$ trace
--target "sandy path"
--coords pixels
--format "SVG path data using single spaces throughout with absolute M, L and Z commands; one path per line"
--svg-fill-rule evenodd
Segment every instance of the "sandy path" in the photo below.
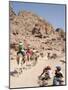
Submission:
M 54 73 L 55 67 L 59 62 L 59 65 L 61 65 L 63 74 L 65 78 L 65 64 L 63 64 L 60 62 L 58 61 L 61 59 L 63 59 L 63 57 L 55 59 L 56 60 L 52 59 L 53 60 L 44 59 L 47 57 L 41 58 L 41 56 L 38 60 L 37 64 L 33 67 L 30 69 L 24 70 L 26 69 L 24 69 L 22 74 L 18 76 L 13 76 L 15 77 L 11 76 L 10 77 L 10 84 L 11 88 L 24 87 L 30 87 L 39 86 L 37 82 L 38 80 L 38 76 L 42 73 L 42 69 L 43 70 L 45 66 L 50 65 L 52 67 L 53 75 L 54 77 Z M 15 68 L 17 67 L 15 60 L 12 60 L 11 63 L 10 67 L 11 65 L 11 70 L 9 71 L 11 71 Z M 53 77 L 48 83 L 48 85 L 52 85 Z

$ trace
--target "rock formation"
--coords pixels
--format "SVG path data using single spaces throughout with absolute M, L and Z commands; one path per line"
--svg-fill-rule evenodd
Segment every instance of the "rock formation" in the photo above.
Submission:
M 31 48 L 34 48 L 40 52 L 43 52 L 44 49 L 45 53 L 47 51 L 51 51 L 56 50 L 54 51 L 61 52 L 63 49 L 65 52 L 65 42 L 64 38 L 65 40 L 65 35 L 64 31 L 59 28 L 58 28 L 55 30 L 52 25 L 45 20 L 41 17 L 31 12 L 25 11 L 20 11 L 17 16 L 14 11 L 13 12 L 12 8 L 10 8 L 10 16 L 9 14 L 10 20 L 10 49 L 15 49 L 13 50 L 17 51 L 19 41 L 22 41 L 23 43 L 27 42 L 28 46 L 29 44 Z M 26 45 L 24 45 L 25 47 L 26 49 Z

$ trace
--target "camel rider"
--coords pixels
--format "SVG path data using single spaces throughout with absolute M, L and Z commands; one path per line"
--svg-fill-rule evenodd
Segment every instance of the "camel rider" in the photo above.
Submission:
M 32 50 L 30 48 L 32 47 L 28 46 L 26 53 L 27 57 L 28 62 L 29 61 L 32 55 Z
M 19 44 L 18 48 L 19 50 L 17 53 L 17 55 L 21 53 L 24 57 L 25 53 L 25 51 L 23 43 L 20 41 Z

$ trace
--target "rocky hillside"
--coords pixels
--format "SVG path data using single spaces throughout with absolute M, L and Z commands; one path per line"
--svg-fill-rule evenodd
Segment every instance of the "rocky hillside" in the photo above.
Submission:
M 9 15 L 10 19 L 10 49 L 16 51 L 18 50 L 18 45 L 19 41 L 25 42 L 24 43 L 25 45 L 25 47 L 26 49 L 26 45 L 25 43 L 27 43 L 29 45 L 31 45 L 29 46 L 33 49 L 39 50 L 37 51 L 40 52 L 43 54 L 47 53 L 46 52 L 46 51 L 48 52 L 55 51 L 55 53 L 58 52 L 58 56 L 60 52 L 61 53 L 65 51 L 65 34 L 64 32 L 60 32 L 62 31 L 58 28 L 55 30 L 52 25 L 41 17 L 31 12 L 26 11 L 22 11 L 17 14 L 19 15 L 16 15 L 14 11 L 10 8 L 10 17 Z M 44 50 L 44 53 L 43 52 Z

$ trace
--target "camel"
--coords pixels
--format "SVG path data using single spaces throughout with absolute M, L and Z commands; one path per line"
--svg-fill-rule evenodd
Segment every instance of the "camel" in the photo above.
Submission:
M 25 62 L 24 58 L 24 54 L 23 56 L 20 52 L 17 56 L 17 68 L 18 74 L 22 73 L 22 67 Z

